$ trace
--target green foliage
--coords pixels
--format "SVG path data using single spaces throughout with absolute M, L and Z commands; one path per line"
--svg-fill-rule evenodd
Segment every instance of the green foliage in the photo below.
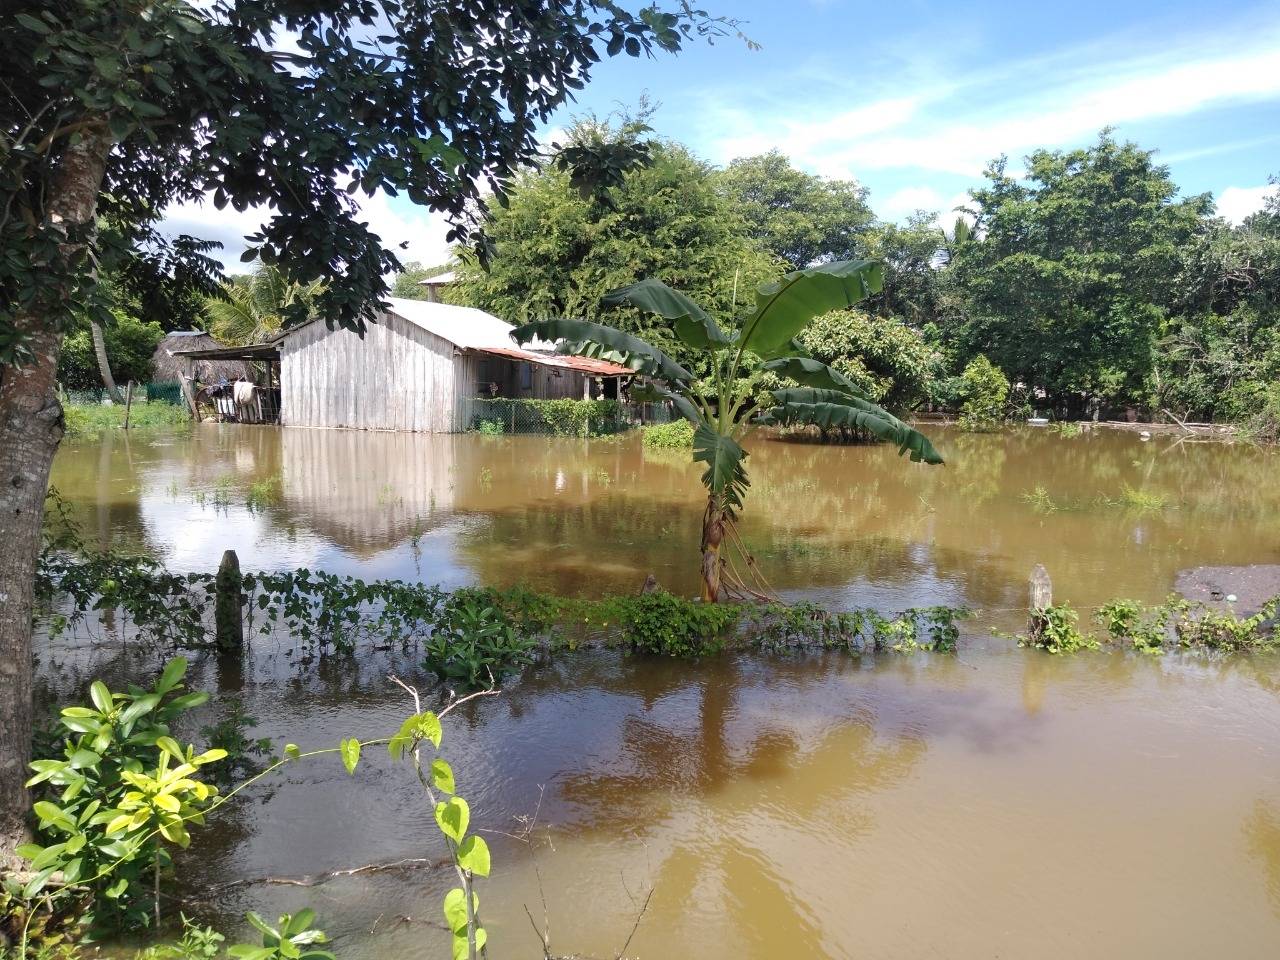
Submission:
M 431 634 L 423 643 L 425 667 L 435 673 L 442 683 L 459 682 L 465 689 L 492 688 L 507 675 L 532 662 L 537 643 L 534 639 L 518 635 L 516 624 L 506 611 L 499 596 L 490 591 L 470 589 L 456 591 L 442 604 Z
M 497 250 L 488 272 L 469 264 L 460 269 L 457 299 L 517 324 L 546 317 L 576 317 L 609 325 L 647 340 L 679 362 L 695 363 L 699 356 L 661 323 L 603 299 L 608 292 L 640 277 L 661 280 L 735 323 L 743 322 L 754 285 L 780 275 L 766 254 L 746 238 L 746 224 L 732 203 L 718 190 L 715 172 L 675 143 L 658 143 L 653 147 L 650 165 L 627 174 L 621 185 L 611 190 L 614 207 L 583 200 L 567 174 L 552 166 L 523 175 L 515 182 L 508 207 L 495 209 L 488 229 Z
M 224 758 L 225 752 L 214 748 L 198 755 L 190 745 L 184 751 L 170 735 L 171 725 L 182 712 L 208 700 L 206 692 L 180 694 L 186 659 L 174 659 L 149 691 L 132 685 L 127 692 L 113 693 L 100 681 L 90 686 L 91 704 L 62 709 L 57 727 L 60 755 L 34 759 L 29 787 L 39 787 L 35 809 L 39 842 L 20 846 L 18 854 L 31 860 L 32 877 L 21 893 L 28 900 L 40 895 L 56 871 L 64 884 L 89 890 L 93 898 L 87 916 L 91 923 L 129 926 L 145 923 L 158 904 L 145 884 L 144 871 L 151 868 L 157 890 L 161 869 L 171 861 L 163 840 L 186 848 L 190 840 L 186 824 L 203 822 L 203 813 L 217 793 L 217 788 L 193 778 L 198 768 Z
M 429 300 L 428 288 L 420 282 L 452 271 L 455 267 L 449 264 L 430 267 L 426 267 L 418 261 L 405 263 L 402 271 L 396 275 L 391 292 L 392 296 L 405 299 Z M 441 302 L 453 303 L 455 299 L 450 288 L 446 285 L 439 290 Z
M 630 426 L 622 415 L 622 406 L 619 401 L 604 398 L 592 400 L 562 398 L 556 399 L 497 398 L 476 401 L 473 429 L 482 435 L 495 436 L 508 432 L 583 437 L 612 433 Z
M 424 770 L 421 754 L 422 743 L 426 741 L 439 751 L 443 733 L 440 718 L 430 711 L 421 712 L 417 693 L 409 688 L 420 711 L 406 718 L 397 734 L 388 740 L 388 749 L 392 759 L 401 760 L 406 754 L 411 757 L 417 777 L 433 807 L 435 820 L 445 840 L 459 884 L 445 895 L 443 905 L 445 919 L 452 936 L 452 953 L 454 960 L 474 959 L 483 955 L 487 934 L 479 920 L 479 898 L 473 890 L 475 877 L 488 877 L 491 870 L 491 857 L 486 841 L 480 836 L 466 833 L 470 823 L 470 808 L 466 800 L 458 795 L 454 774 L 450 765 L 441 758 L 434 758 Z M 350 740 L 342 743 L 343 759 L 349 773 L 354 773 L 360 754 L 360 743 Z M 442 717 L 452 705 L 441 712 Z
M 123 426 L 125 407 L 121 405 L 84 404 L 68 403 L 63 406 L 66 428 L 66 439 L 89 439 L 100 438 L 105 433 Z M 158 401 L 145 401 L 136 395 L 130 410 L 130 429 L 148 430 L 161 429 L 190 425 L 191 419 L 186 407 Z
M 1147 607 L 1130 600 L 1117 600 L 1103 606 L 1095 614 L 1096 621 L 1106 629 L 1112 642 L 1146 653 L 1158 654 L 1173 650 L 1207 651 L 1272 651 L 1280 647 L 1280 640 L 1274 632 L 1280 596 L 1267 601 L 1255 615 L 1242 618 L 1230 610 L 1222 611 L 1206 604 L 1171 595 L 1163 604 Z
M 426 667 L 442 679 L 469 687 L 486 686 L 531 661 L 536 646 L 546 642 L 551 648 L 603 645 L 678 656 L 703 656 L 725 647 L 829 644 L 834 635 L 851 650 L 893 648 L 884 631 L 903 633 L 916 645 L 948 650 L 955 644 L 954 621 L 963 614 L 943 607 L 905 612 L 910 628 L 872 612 L 830 613 L 803 605 L 738 604 L 726 610 L 668 595 L 583 600 L 542 595 L 519 586 L 503 592 L 492 588 L 465 588 L 448 595 L 436 585 L 343 578 L 304 570 L 242 575 L 250 628 L 262 636 L 284 636 L 296 644 L 353 652 L 360 642 L 422 647 Z M 89 611 L 114 605 L 142 638 L 183 647 L 206 647 L 212 644 L 212 574 L 173 575 L 151 560 L 98 553 L 76 561 L 78 538 L 55 519 L 66 506 L 54 496 L 41 584 L 47 610 L 45 626 L 53 635 L 68 629 Z M 250 756 L 271 749 L 262 741 L 251 741 L 244 733 L 254 723 L 233 706 L 231 716 L 205 733 L 247 769 Z
M 1002 371 L 988 360 L 986 356 L 980 354 L 967 365 L 962 376 L 964 402 L 962 406 L 959 423 L 962 429 L 973 431 L 991 430 L 1004 420 L 1009 388 L 1009 381 Z
M 316 945 L 326 943 L 328 939 L 321 930 L 311 928 L 315 913 L 309 908 L 304 908 L 294 915 L 284 914 L 279 919 L 277 927 L 272 927 L 258 914 L 251 911 L 247 914 L 247 919 L 262 935 L 262 947 L 243 944 L 232 945 L 227 951 L 228 955 L 236 960 L 335 960 L 333 954 L 324 950 L 316 949 Z
M 635 598 L 619 611 L 618 618 L 621 628 L 621 640 L 635 652 L 691 659 L 718 653 L 725 645 L 728 633 L 737 623 L 739 612 L 735 607 L 727 605 L 695 603 L 667 592 L 655 592 Z
M 247 733 L 259 724 L 257 718 L 246 714 L 242 701 L 232 698 L 226 704 L 227 715 L 212 725 L 203 726 L 200 731 L 210 749 L 222 750 L 226 755 L 223 761 L 213 768 L 215 778 L 221 786 L 230 786 L 234 781 L 248 778 L 263 772 L 264 763 L 275 762 L 272 757 L 273 743 L 270 738 L 251 739 Z
M 907 411 L 934 397 L 936 382 L 942 371 L 942 356 L 926 343 L 922 334 L 895 319 L 886 319 L 854 309 L 829 312 L 815 318 L 796 338 L 796 344 L 812 358 L 828 365 L 848 378 L 866 398 L 891 411 Z M 774 375 L 762 377 L 758 385 L 765 391 L 793 385 Z
M 29 312 L 39 328 L 66 332 L 74 315 L 103 310 L 94 269 L 129 274 L 145 292 L 203 285 L 218 270 L 201 240 L 164 237 L 154 226 L 171 203 L 211 195 L 215 207 L 260 205 L 273 213 L 247 254 L 281 266 L 295 282 L 327 281 L 319 312 L 344 328 L 363 328 L 387 288 L 384 273 L 399 267 L 347 194 L 399 193 L 460 223 L 479 201 L 482 182 L 503 193 L 514 171 L 539 157 L 533 127 L 583 85 L 602 56 L 676 51 L 693 35 L 722 35 L 735 25 L 685 5 L 675 14 L 590 1 L 570 17 L 558 4 L 536 8 L 508 2 L 451 8 L 445 16 L 425 2 L 280 6 L 237 0 L 207 8 L 173 0 L 153 2 L 144 18 L 125 0 L 51 7 L 42 0 L 14 0 L 0 42 L 6 95 L 0 103 L 0 126 L 9 138 L 0 168 L 0 244 L 10 255 L 0 259 L 0 365 L 31 362 Z M 298 56 L 261 56 L 283 29 L 298 38 Z M 68 222 L 58 205 L 86 193 L 98 201 Z M 119 224 L 113 231 L 94 231 L 96 214 Z M 87 255 L 68 257 L 67 241 L 88 244 Z M 486 70 L 473 70 L 474 50 L 486 50 Z M 307 63 L 330 64 L 320 85 Z M 380 42 L 369 45 L 368 24 L 378 22 Z M 468 230 L 455 226 L 449 239 L 466 242 Z M 404 110 L 404 103 L 434 103 L 430 110 Z
M 693 299 L 655 279 L 641 280 L 606 294 L 606 304 L 627 303 L 664 321 L 668 335 L 683 344 L 710 373 L 709 382 L 702 383 L 663 350 L 628 333 L 591 321 L 552 319 L 522 324 L 512 334 L 522 344 L 537 338 L 564 342 L 562 350 L 589 355 L 606 355 L 654 379 L 631 392 L 638 402 L 668 401 L 694 426 L 693 461 L 707 465 L 701 479 L 709 494 L 703 520 L 702 555 L 702 600 L 715 603 L 720 599 L 720 545 L 742 505 L 748 483 L 742 441 L 755 429 L 754 416 L 762 412 L 762 398 L 753 395 L 752 383 L 766 372 L 803 384 L 805 388 L 773 391 L 767 398 L 778 404 L 761 419 L 782 425 L 816 424 L 822 428 L 855 428 L 893 442 L 914 461 L 942 462 L 926 437 L 865 398 L 849 379 L 822 362 L 803 356 L 794 340 L 818 314 L 848 307 L 866 298 L 879 287 L 881 271 L 878 264 L 852 261 L 831 263 L 787 274 L 781 281 L 757 286 L 754 303 L 738 333 L 728 333 Z
M 777 150 L 762 155 L 737 159 L 715 177 L 719 188 L 729 197 L 734 208 L 745 218 L 750 236 L 774 256 L 786 262 L 788 269 L 799 269 L 823 262 L 866 258 L 868 254 L 859 235 L 872 224 L 874 217 L 866 202 L 868 191 L 854 181 L 832 181 L 798 170 Z
M 665 424 L 647 426 L 642 429 L 642 442 L 646 448 L 667 449 L 692 448 L 694 441 L 694 427 L 689 421 L 682 419 Z
M 286 321 L 304 322 L 314 316 L 318 302 L 324 290 L 324 282 L 316 280 L 306 284 L 290 282 L 276 265 L 259 264 L 252 274 L 231 277 L 220 289 L 218 296 L 208 298 L 203 308 L 208 332 L 221 343 L 238 346 L 265 342 L 280 332 Z
M 122 385 L 129 380 L 144 383 L 152 379 L 153 369 L 152 357 L 165 334 L 157 321 L 145 323 L 117 309 L 111 313 L 113 322 L 102 329 L 110 369 L 115 380 Z M 58 380 L 67 390 L 86 390 L 103 386 L 88 320 L 83 318 L 64 338 L 58 369 Z
M 978 216 L 974 237 L 957 245 L 954 254 L 955 281 L 963 292 L 967 317 L 954 331 L 963 356 L 986 355 L 1015 381 L 1046 390 L 1059 410 L 1080 406 L 1089 395 L 1120 405 L 1142 403 L 1153 362 L 1151 346 L 1173 297 L 1180 249 L 1196 232 L 1209 205 L 1208 195 L 1179 200 L 1167 168 L 1154 163 L 1152 154 L 1131 143 L 1118 143 L 1106 130 L 1094 147 L 1066 152 L 1038 150 L 1026 159 L 1027 177 L 1021 182 L 1006 173 L 1003 158 L 987 170 L 988 186 L 971 192 Z
M 1033 625 L 1027 636 L 1019 638 L 1019 645 L 1033 647 L 1053 654 L 1072 653 L 1082 650 L 1099 650 L 1101 645 L 1093 637 L 1079 632 L 1075 625 L 1078 620 L 1076 611 L 1065 605 L 1053 605 L 1033 614 Z

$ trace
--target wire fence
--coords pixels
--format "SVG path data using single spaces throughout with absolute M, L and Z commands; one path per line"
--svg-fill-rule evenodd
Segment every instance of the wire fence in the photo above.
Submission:
M 520 434 L 587 437 L 616 434 L 639 426 L 666 423 L 679 416 L 665 403 L 634 404 L 612 400 L 542 400 L 499 398 L 492 399 L 470 398 L 460 404 L 461 429 L 487 435 Z
M 135 399 L 144 399 L 148 402 L 163 402 L 181 406 L 185 404 L 180 382 L 176 381 L 162 381 L 142 384 L 145 393 L 141 396 L 135 386 Z M 93 405 L 102 404 L 108 392 L 102 387 L 64 390 L 61 395 L 64 402 L 83 405 Z M 123 394 L 125 385 L 121 384 L 119 388 Z

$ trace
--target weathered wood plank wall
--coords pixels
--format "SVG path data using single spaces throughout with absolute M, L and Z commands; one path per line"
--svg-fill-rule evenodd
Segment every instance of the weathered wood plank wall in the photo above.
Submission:
M 385 313 L 377 324 L 369 325 L 363 340 L 348 330 L 328 330 L 324 323 L 313 323 L 286 339 L 281 347 L 282 423 L 287 426 L 336 427 L 442 433 L 466 428 L 456 422 L 457 397 L 470 395 L 476 378 L 474 357 L 455 354 L 454 345 L 394 315 Z

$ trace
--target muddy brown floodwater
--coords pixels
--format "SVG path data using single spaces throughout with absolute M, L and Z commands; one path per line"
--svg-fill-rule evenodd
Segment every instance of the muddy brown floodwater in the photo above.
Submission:
M 494 876 L 479 887 L 494 958 L 541 955 L 525 909 L 550 926 L 553 951 L 613 957 L 652 898 L 625 952 L 631 957 L 1272 958 L 1280 951 L 1280 659 L 1040 655 L 991 634 L 1020 626 L 1031 566 L 1045 564 L 1060 599 L 1086 609 L 1115 597 L 1160 601 L 1186 566 L 1280 563 L 1280 461 L 1273 450 L 1104 433 L 1068 439 L 1037 430 L 970 436 L 933 429 L 946 468 L 912 466 L 884 448 L 837 448 L 756 441 L 743 533 L 779 592 L 843 608 L 959 604 L 983 611 L 967 624 L 960 656 L 722 658 L 697 665 L 592 653 L 561 655 L 447 719 L 444 751 L 494 852 Z M 636 590 L 649 572 L 671 590 L 696 590 L 699 472 L 679 454 L 643 452 L 634 437 L 611 443 L 525 438 L 436 437 L 204 426 L 189 434 L 65 445 L 52 478 L 94 539 L 150 550 L 176 570 L 211 570 L 229 546 L 248 570 L 305 566 L 361 576 L 415 578 L 451 585 L 525 582 L 543 590 L 585 595 Z M 333 754 L 287 769 L 218 817 L 182 858 L 182 893 L 232 933 L 247 932 L 241 914 L 315 907 L 342 960 L 401 960 L 447 954 L 438 905 L 450 878 L 437 868 L 349 875 L 310 887 L 229 882 L 266 876 L 299 879 L 362 864 L 441 855 L 434 819 L 406 769 L 371 749 L 352 778 Z M 392 670 L 435 693 L 413 657 L 389 650 L 341 660 L 263 645 L 237 666 L 196 659 L 194 684 L 218 691 L 196 728 L 235 696 L 261 721 L 254 734 L 313 749 L 394 733 L 409 704 L 384 678 Z M 42 679 L 53 697 L 73 695 L 89 674 L 127 671 L 147 653 L 104 643 L 79 651 L 42 650 Z

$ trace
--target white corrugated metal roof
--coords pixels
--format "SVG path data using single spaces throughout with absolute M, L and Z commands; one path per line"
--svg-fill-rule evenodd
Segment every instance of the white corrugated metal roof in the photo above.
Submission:
M 419 285 L 424 286 L 446 285 L 455 282 L 457 274 L 453 271 L 448 271 L 419 281 Z
M 509 336 L 513 326 L 479 309 L 425 301 L 396 298 L 388 298 L 390 310 L 402 318 L 463 349 L 518 349 L 517 343 Z M 554 344 L 536 340 L 524 346 L 529 350 L 554 350 Z

